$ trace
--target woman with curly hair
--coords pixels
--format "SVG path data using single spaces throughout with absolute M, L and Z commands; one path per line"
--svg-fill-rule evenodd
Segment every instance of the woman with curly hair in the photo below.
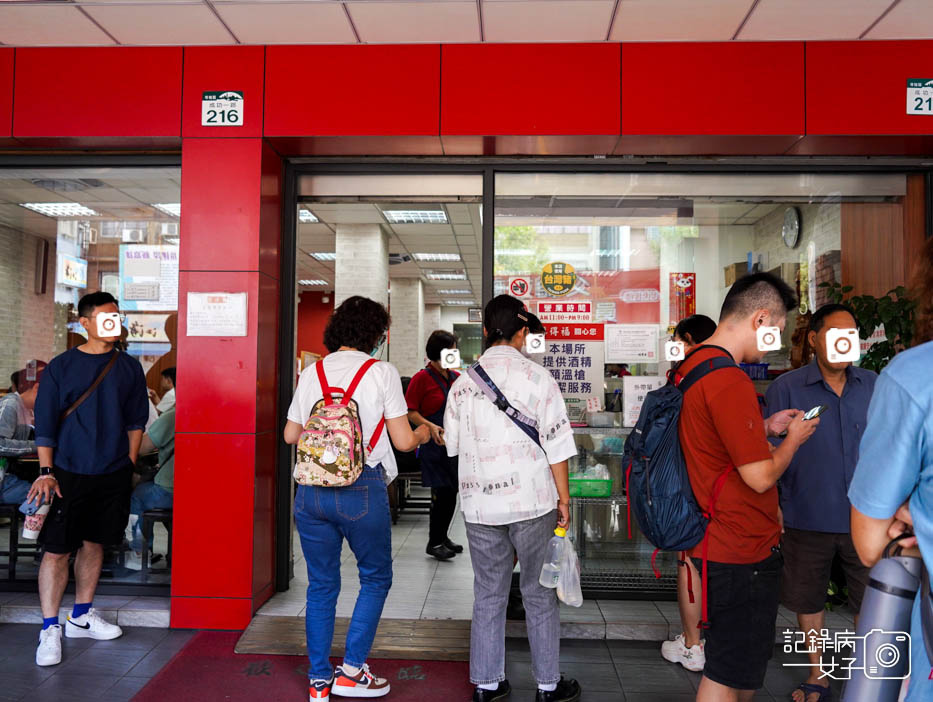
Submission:
M 389 693 L 389 682 L 370 673 L 366 662 L 392 581 L 391 520 L 386 486 L 397 476 L 398 471 L 389 438 L 381 431 L 383 418 L 392 443 L 401 451 L 410 451 L 431 439 L 427 425 L 412 431 L 407 418 L 408 411 L 397 368 L 381 361 L 371 366 L 362 376 L 352 398 L 358 409 L 364 444 L 370 444 L 362 474 L 350 487 L 297 486 L 293 512 L 308 570 L 306 625 L 311 700 L 328 702 L 330 694 L 351 697 L 378 697 Z M 321 377 L 331 393 L 342 394 L 369 360 L 384 345 L 390 317 L 384 307 L 369 299 L 354 295 L 343 302 L 332 315 L 324 332 L 324 342 L 330 354 L 302 372 L 289 412 L 284 434 L 286 443 L 297 444 L 315 405 L 324 398 Z M 344 538 L 355 555 L 359 571 L 360 590 L 348 630 L 343 664 L 334 671 L 329 659 L 334 629 L 336 604 L 340 590 L 340 558 Z
M 933 239 L 929 239 L 923 251 L 914 290 L 914 298 L 917 302 L 917 346 L 898 354 L 886 367 L 877 380 L 860 449 L 859 461 L 848 493 L 851 504 L 851 530 L 854 543 L 863 563 L 869 567 L 879 560 L 888 541 L 910 529 L 916 535 L 901 542 L 904 547 L 918 546 L 928 572 L 933 570 Z M 911 678 L 906 698 L 907 702 L 933 699 L 933 683 L 923 671 L 932 669 L 923 640 L 920 611 L 921 592 L 914 601 L 910 632 L 915 645 L 911 646 L 911 669 L 920 672 Z

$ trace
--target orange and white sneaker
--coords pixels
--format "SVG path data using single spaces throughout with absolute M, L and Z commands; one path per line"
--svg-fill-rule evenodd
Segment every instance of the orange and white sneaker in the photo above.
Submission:
M 309 702 L 329 702 L 331 690 L 334 680 L 332 678 L 328 680 L 320 679 L 313 679 L 309 681 Z
M 386 679 L 375 677 L 370 671 L 368 665 L 364 665 L 356 676 L 349 675 L 344 669 L 342 665 L 336 668 L 334 683 L 331 690 L 335 696 L 362 698 L 372 698 L 381 697 L 388 694 L 390 690 L 390 684 Z

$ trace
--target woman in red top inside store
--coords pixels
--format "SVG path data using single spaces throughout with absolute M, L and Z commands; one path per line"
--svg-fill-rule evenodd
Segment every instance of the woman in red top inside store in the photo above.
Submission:
M 443 352 L 457 348 L 457 337 L 448 331 L 436 330 L 429 336 L 426 346 L 427 366 L 412 377 L 406 393 L 409 420 L 416 426 L 428 425 L 433 441 L 420 447 L 418 456 L 421 468 L 423 486 L 431 488 L 429 539 L 425 552 L 439 560 L 447 560 L 462 552 L 464 548 L 448 539 L 448 531 L 455 511 L 458 488 L 457 459 L 448 457 L 443 440 L 443 419 L 450 387 L 459 375 L 455 370 L 443 368 L 441 360 Z

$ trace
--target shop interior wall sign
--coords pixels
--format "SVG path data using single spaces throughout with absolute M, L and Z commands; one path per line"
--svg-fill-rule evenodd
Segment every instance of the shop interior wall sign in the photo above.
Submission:
M 177 309 L 177 298 L 179 267 L 178 246 L 142 245 L 121 245 L 119 264 L 120 290 L 120 310 L 125 311 L 168 311 Z
M 564 399 L 571 422 L 583 421 L 588 404 L 595 400 L 599 402 L 603 396 L 604 356 L 604 324 L 551 324 L 545 323 L 546 350 L 541 360 L 542 366 L 549 371 L 557 382 Z
M 605 324 L 605 363 L 658 363 L 659 329 L 657 325 L 647 324 Z

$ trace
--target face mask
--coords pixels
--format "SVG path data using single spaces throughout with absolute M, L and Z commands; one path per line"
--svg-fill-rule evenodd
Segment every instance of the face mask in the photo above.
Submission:
M 376 357 L 387 340 L 387 334 L 384 332 L 370 354 L 371 357 Z

